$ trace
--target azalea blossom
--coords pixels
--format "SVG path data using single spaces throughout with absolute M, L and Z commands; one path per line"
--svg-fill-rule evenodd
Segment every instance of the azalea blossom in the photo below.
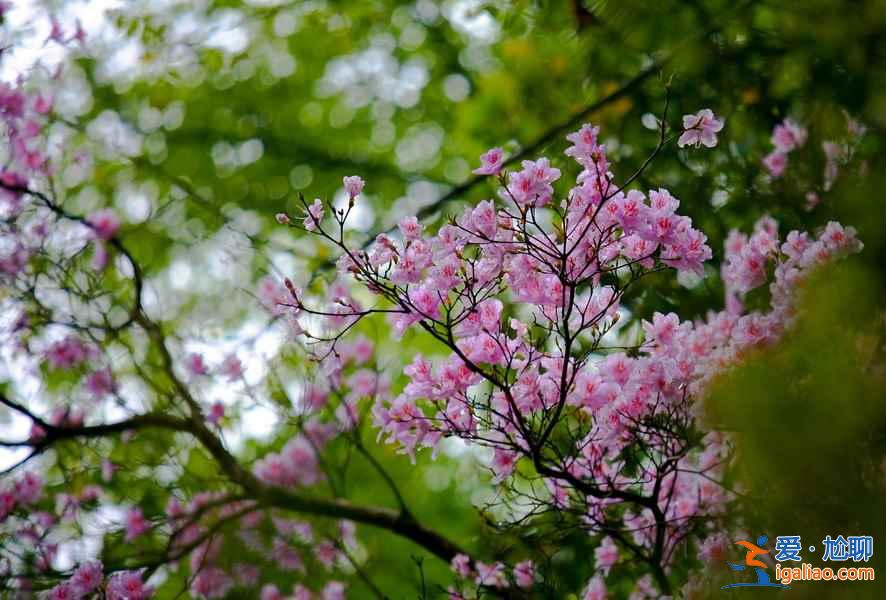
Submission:
M 703 109 L 693 115 L 684 115 L 683 120 L 683 132 L 679 138 L 677 144 L 681 147 L 692 145 L 696 146 L 703 145 L 708 148 L 712 148 L 717 145 L 717 133 L 723 129 L 725 123 L 724 119 L 716 117 L 710 109 Z
M 502 170 L 504 159 L 504 153 L 501 147 L 496 147 L 489 150 L 480 157 L 481 165 L 479 168 L 473 170 L 473 173 L 479 175 L 496 175 Z
M 351 200 L 357 197 L 362 191 L 365 184 L 364 180 L 358 176 L 347 176 L 343 178 L 343 184 L 348 195 Z

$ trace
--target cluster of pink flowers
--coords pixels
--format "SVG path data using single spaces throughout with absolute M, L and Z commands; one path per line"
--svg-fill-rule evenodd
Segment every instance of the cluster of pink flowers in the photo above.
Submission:
M 587 586 L 585 598 L 606 597 L 604 577 L 620 561 L 619 545 L 606 533 L 619 521 L 632 545 L 660 557 L 659 570 L 667 567 L 679 543 L 694 532 L 695 519 L 720 517 L 731 495 L 717 482 L 730 451 L 727 438 L 711 432 L 699 445 L 652 424 L 666 420 L 679 429 L 695 426 L 692 399 L 713 375 L 736 364 L 746 349 L 776 340 L 793 317 L 795 292 L 809 270 L 861 248 L 852 230 L 831 222 L 817 238 L 793 230 L 782 243 L 772 218 L 761 219 L 750 236 L 733 231 L 728 238 L 722 272 L 727 292 L 727 310 L 697 323 L 682 322 L 676 314 L 658 314 L 642 324 L 646 340 L 631 354 L 607 350 L 603 337 L 617 326 L 623 292 L 646 273 L 667 268 L 704 275 L 704 263 L 713 255 L 704 235 L 677 211 L 680 203 L 667 189 L 653 190 L 646 194 L 617 185 L 596 128 L 587 125 L 567 137 L 572 144 L 565 152 L 582 166 L 575 185 L 557 202 L 555 185 L 562 173 L 545 158 L 521 163 L 522 169 L 501 176 L 500 203 L 484 200 L 429 235 L 412 216 L 400 222 L 398 238 L 381 234 L 367 251 L 350 249 L 316 221 L 314 231 L 347 251 L 338 266 L 395 307 L 386 311 L 398 336 L 419 325 L 449 349 L 450 355 L 432 361 L 418 354 L 403 371 L 410 380 L 397 397 L 376 394 L 371 415 L 380 434 L 412 458 L 420 447 L 436 449 L 443 437 L 452 436 L 490 448 L 493 483 L 506 483 L 524 458 L 543 474 L 551 505 L 561 509 L 579 504 L 584 512 L 583 527 L 602 540 L 594 555 L 599 573 Z M 520 563 L 509 578 L 504 563 L 484 564 L 459 555 L 451 566 L 460 578 L 484 587 L 532 586 L 532 566 Z M 680 143 L 714 146 L 723 121 L 704 111 L 687 117 Z M 587 426 L 571 431 L 574 451 L 558 460 L 544 457 L 550 434 L 568 414 Z M 764 284 L 773 268 L 772 307 L 769 312 L 744 314 L 742 300 L 745 293 Z M 784 153 L 802 145 L 807 134 L 788 120 L 774 136 Z M 339 302 L 338 325 L 348 327 L 372 311 L 349 300 Z M 502 161 L 499 148 L 483 156 L 478 173 L 498 174 Z M 633 598 L 657 596 L 652 572 L 638 583 Z M 283 303 L 292 309 L 327 316 L 331 312 L 311 310 L 294 291 Z M 639 443 L 649 458 L 638 463 L 629 450 Z M 678 456 L 665 469 L 656 457 Z M 562 456 L 562 438 L 555 453 Z
M 808 133 L 806 129 L 788 117 L 781 123 L 775 126 L 772 136 L 773 151 L 762 160 L 764 165 L 773 178 L 781 177 L 787 166 L 789 153 L 805 145 Z
M 28 93 L 20 83 L 14 86 L 0 81 L 0 129 L 3 133 L 5 146 L 9 155 L 0 171 L 0 220 L 10 223 L 22 214 L 25 207 L 23 190 L 34 176 L 47 176 L 51 172 L 46 153 L 47 144 L 43 135 L 47 121 L 46 116 L 51 110 L 51 100 L 45 95 Z M 32 253 L 37 249 L 46 233 L 44 228 L 37 226 L 23 232 L 14 227 L 0 227 L 0 285 L 7 279 L 11 279 L 24 270 Z
M 48 598 L 52 600 L 78 600 L 88 597 L 100 587 L 104 580 L 103 564 L 99 561 L 89 561 L 79 566 L 74 572 L 70 579 L 56 586 L 49 591 Z M 143 594 L 139 598 L 147 598 L 148 596 Z M 119 582 L 116 587 L 120 588 Z
M 50 366 L 54 369 L 71 369 L 82 365 L 94 359 L 98 356 L 98 351 L 95 346 L 82 340 L 74 335 L 70 335 L 62 339 L 51 344 L 45 353 L 45 357 Z
M 223 495 L 211 493 L 197 494 L 185 507 L 173 496 L 165 509 L 169 524 L 174 530 L 172 544 L 175 548 L 198 544 L 190 553 L 191 593 L 196 598 L 222 598 L 233 588 L 239 586 L 254 588 L 260 585 L 262 570 L 255 565 L 245 562 L 236 562 L 230 566 L 222 566 L 225 543 L 235 543 L 264 557 L 284 573 L 305 575 L 309 572 L 304 556 L 312 556 L 325 572 L 332 573 L 343 558 L 340 547 L 354 548 L 356 544 L 356 529 L 351 521 L 338 521 L 331 538 L 316 539 L 317 535 L 312 524 L 293 520 L 275 512 L 257 509 L 254 504 L 244 501 L 227 501 Z M 275 584 L 266 584 L 261 588 L 260 597 L 264 599 L 303 600 L 344 600 L 345 585 L 331 578 L 316 594 L 302 583 L 295 584 L 291 596 L 284 595 Z M 228 540 L 220 536 L 206 536 L 216 518 L 234 518 L 237 532 Z
M 317 449 L 307 437 L 302 434 L 288 441 L 279 453 L 270 453 L 256 463 L 253 470 L 258 478 L 267 483 L 280 486 L 311 486 L 321 479 L 316 453 Z
M 807 232 L 790 231 L 782 244 L 779 239 L 776 222 L 767 216 L 758 221 L 750 237 L 733 230 L 727 239 L 721 276 L 726 286 L 728 312 L 735 315 L 742 311 L 740 296 L 765 283 L 771 266 L 775 264 L 774 275 L 775 279 L 771 286 L 773 308 L 780 310 L 769 320 L 784 324 L 790 321 L 790 303 L 796 284 L 802 273 L 814 267 L 826 264 L 836 257 L 861 250 L 862 245 L 852 227 L 845 228 L 837 222 L 829 222 L 818 239 L 811 239 Z
M 470 584 L 484 588 L 491 588 L 502 589 L 510 587 L 512 583 L 521 588 L 527 589 L 533 587 L 535 583 L 535 567 L 533 561 L 528 560 L 517 563 L 512 569 L 508 570 L 505 564 L 501 562 L 487 564 L 480 561 L 472 561 L 470 557 L 464 554 L 457 554 L 451 561 L 450 567 L 459 579 L 461 584 Z M 460 599 L 464 598 L 462 590 L 450 587 L 450 599 Z
M 312 594 L 311 590 L 299 583 L 295 584 L 291 594 L 287 596 L 282 593 L 277 586 L 270 584 L 264 586 L 261 591 L 260 600 L 345 600 L 345 585 L 338 581 L 328 581 L 318 595 Z
M 229 354 L 218 367 L 210 367 L 206 362 L 202 354 L 196 353 L 189 353 L 184 360 L 184 366 L 189 375 L 196 378 L 210 375 L 215 373 L 222 375 L 232 382 L 240 380 L 243 375 L 243 365 L 236 353 Z
M 826 192 L 831 190 L 839 174 L 841 167 L 850 162 L 858 145 L 866 132 L 866 127 L 851 117 L 848 113 L 844 113 L 847 124 L 847 135 L 842 141 L 826 140 L 821 143 L 821 148 L 825 157 L 825 165 L 820 190 L 811 189 L 806 194 L 806 209 L 811 210 L 821 202 L 821 191 Z M 808 130 L 791 118 L 786 118 L 782 123 L 775 125 L 771 139 L 774 150 L 764 157 L 762 163 L 774 180 L 783 176 L 788 166 L 788 155 L 806 145 Z M 816 183 L 814 187 L 819 187 Z
M 127 512 L 125 522 L 125 541 L 131 542 L 140 537 L 151 530 L 151 523 L 145 518 L 142 510 L 138 507 L 134 507 Z
M 503 302 L 491 294 L 504 283 L 512 301 L 535 307 L 539 318 L 553 324 L 569 311 L 569 323 L 580 330 L 617 321 L 620 291 L 611 286 L 595 285 L 603 273 L 642 271 L 661 265 L 702 274 L 702 264 L 712 255 L 703 233 L 693 228 L 690 218 L 676 214 L 680 202 L 665 189 L 653 190 L 647 195 L 617 188 L 610 173 L 604 147 L 597 142 L 597 128 L 586 126 L 568 138 L 574 143 L 567 151 L 584 169 L 558 209 L 564 214 L 565 242 L 559 243 L 541 227 L 526 226 L 525 219 L 535 219 L 535 210 L 552 202 L 554 183 L 561 173 L 545 159 L 523 162 L 523 169 L 509 175 L 508 185 L 499 192 L 506 206 L 497 210 L 490 200 L 465 211 L 453 224 L 441 227 L 436 236 L 426 238 L 409 218 L 401 226 L 403 242 L 380 238 L 357 269 L 381 271 L 395 285 L 413 284 L 403 291 L 402 310 L 391 317 L 397 334 L 418 323 L 450 321 L 456 351 L 436 368 L 419 356 L 405 371 L 412 381 L 391 404 L 377 403 L 372 413 L 381 431 L 411 455 L 417 446 L 435 447 L 443 435 L 474 436 L 478 423 L 467 391 L 483 379 L 474 365 L 508 366 L 517 373 L 513 396 L 519 410 L 527 415 L 555 406 L 561 391 L 558 379 L 562 358 L 534 350 L 528 336 L 530 324 L 513 318 L 505 326 L 501 321 Z M 605 398 L 618 396 L 618 390 L 589 371 L 575 372 L 575 389 L 567 393 L 570 404 L 591 408 L 607 403 Z M 491 397 L 496 416 L 488 424 L 506 433 L 518 428 L 503 390 L 496 390 Z M 510 453 L 498 450 L 494 464 L 499 479 L 514 467 Z M 440 411 L 429 419 L 416 401 L 429 399 Z M 566 287 L 587 287 L 567 300 Z M 459 298 L 450 302 L 453 291 Z
M 107 241 L 113 238 L 117 233 L 120 227 L 120 221 L 116 213 L 113 209 L 107 208 L 95 212 L 86 218 L 86 222 L 92 229 L 97 239 L 103 241 Z
M 10 488 L 0 490 L 0 523 L 6 520 L 18 506 L 23 508 L 36 503 L 42 498 L 43 492 L 43 481 L 40 476 L 32 472 L 26 472 L 18 480 L 14 482 Z
M 45 143 L 41 136 L 46 120 L 45 116 L 51 109 L 52 101 L 41 94 L 29 94 L 19 86 L 14 87 L 6 83 L 0 83 L 0 120 L 5 127 L 13 163 L 6 168 L 17 170 L 20 175 L 35 173 L 46 175 L 50 172 L 45 152 Z
M 109 368 L 101 369 L 89 374 L 85 380 L 85 386 L 90 393 L 97 398 L 101 398 L 116 391 L 117 385 L 112 372 Z
M 146 600 L 153 595 L 153 588 L 144 584 L 141 573 L 136 571 L 126 571 L 117 573 L 108 578 L 106 589 L 106 596 L 107 600 Z

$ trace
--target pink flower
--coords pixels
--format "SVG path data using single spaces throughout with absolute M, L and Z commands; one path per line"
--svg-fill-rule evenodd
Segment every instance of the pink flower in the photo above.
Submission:
M 101 240 L 107 241 L 114 237 L 120 227 L 120 221 L 113 209 L 108 208 L 94 212 L 86 218 L 86 223 L 90 225 L 96 237 Z
M 301 584 L 298 583 L 294 585 L 291 597 L 291 600 L 312 600 L 312 594 L 308 588 Z
M 496 147 L 489 150 L 480 157 L 481 162 L 481 166 L 473 171 L 474 174 L 481 175 L 497 175 L 500 171 L 503 165 L 504 155 L 502 148 Z
M 818 193 L 814 191 L 808 191 L 805 197 L 806 201 L 805 208 L 810 211 L 814 209 L 821 201 L 821 199 Z
M 588 583 L 582 596 L 582 600 L 607 600 L 607 589 L 605 583 L 600 575 L 595 575 Z
M 767 155 L 763 160 L 763 165 L 769 172 L 772 177 L 777 178 L 781 176 L 786 169 L 788 161 L 786 154 L 776 150 Z
M 410 290 L 409 299 L 412 304 L 419 314 L 417 320 L 424 318 L 436 318 L 439 314 L 439 307 L 441 303 L 440 297 L 440 293 L 435 290 L 426 287 L 422 287 L 414 290 Z
M 45 438 L 46 434 L 46 430 L 37 423 L 35 421 L 31 426 L 29 432 L 29 441 L 34 442 L 39 441 Z
M 83 423 L 83 414 L 81 410 L 67 406 L 57 406 L 51 413 L 49 419 L 49 424 L 59 427 L 80 427 Z
M 528 560 L 517 563 L 514 567 L 513 572 L 515 581 L 518 586 L 524 588 L 530 588 L 534 585 L 535 571 L 533 561 Z
M 295 301 L 283 286 L 274 278 L 270 276 L 264 278 L 259 282 L 258 287 L 257 294 L 261 302 L 267 310 L 276 316 L 283 315 L 289 307 L 285 305 L 292 305 Z
M 152 595 L 153 591 L 150 587 L 144 586 L 140 573 L 133 571 L 127 571 L 115 574 L 109 580 L 107 586 L 107 600 L 147 600 Z
M 103 369 L 94 372 L 87 376 L 85 383 L 86 388 L 97 398 L 101 398 L 115 391 L 116 386 L 111 369 Z
M 47 600 L 77 600 L 79 597 L 68 583 L 61 583 L 50 590 L 48 595 L 46 596 Z
M 77 595 L 84 596 L 91 593 L 98 588 L 103 579 L 103 567 L 101 561 L 96 560 L 83 563 L 73 574 L 68 583 Z
M 566 155 L 574 158 L 580 163 L 586 166 L 595 159 L 595 155 L 599 153 L 600 147 L 597 142 L 599 133 L 599 128 L 588 124 L 584 124 L 579 131 L 567 135 L 566 139 L 574 144 L 565 151 Z
M 315 547 L 315 557 L 327 570 L 331 570 L 339 556 L 339 551 L 332 542 L 328 540 L 324 540 Z
M 71 40 L 75 40 L 82 45 L 85 44 L 86 38 L 86 33 L 79 18 L 75 20 L 75 33 L 72 35 Z
M 2 523 L 12 512 L 15 508 L 16 504 L 16 499 L 14 493 L 9 490 L 0 490 L 0 523 Z
M 797 148 L 801 147 L 805 144 L 807 137 L 807 130 L 791 119 L 787 118 L 780 124 L 775 126 L 772 136 L 772 143 L 775 147 L 777 151 L 785 154 L 790 152 Z
M 473 230 L 480 234 L 488 239 L 494 239 L 496 231 L 498 225 L 496 212 L 494 204 L 491 200 L 486 200 L 479 203 L 471 212 L 471 223 Z
M 361 177 L 357 176 L 347 176 L 343 178 L 343 182 L 345 189 L 348 194 L 350 199 L 354 199 L 361 193 L 365 183 Z
M 117 469 L 116 465 L 110 460 L 106 458 L 102 460 L 101 467 L 101 477 L 104 482 L 110 482 L 114 474 Z
M 316 231 L 320 222 L 322 221 L 324 214 L 323 202 L 318 197 L 308 208 L 308 213 L 303 222 L 306 230 L 312 232 Z
M 213 425 L 217 425 L 225 415 L 225 409 L 224 405 L 220 402 L 214 402 L 211 406 L 206 418 L 207 422 Z
M 74 336 L 69 336 L 61 340 L 54 343 L 47 350 L 45 356 L 51 367 L 55 369 L 70 369 L 80 365 L 96 357 L 97 352 L 96 348 L 86 343 Z
M 46 40 L 47 42 L 51 40 L 61 44 L 65 43 L 64 42 L 64 32 L 60 23 L 55 16 L 51 16 L 50 21 L 51 27 L 49 35 Z
M 519 457 L 517 453 L 504 448 L 495 448 L 493 458 L 490 466 L 494 476 L 492 482 L 494 484 L 500 483 L 509 477 L 513 472 Z
M 522 162 L 523 170 L 510 175 L 507 188 L 503 194 L 503 199 L 515 201 L 519 205 L 534 205 L 540 207 L 544 206 L 551 201 L 553 190 L 552 183 L 560 178 L 560 169 L 551 167 L 548 158 L 541 158 L 535 161 L 526 160 Z
M 185 510 L 179 499 L 174 496 L 171 496 L 167 501 L 165 508 L 165 514 L 170 519 L 177 519 L 185 515 Z
M 208 370 L 203 360 L 202 355 L 195 353 L 191 353 L 186 359 L 186 367 L 189 373 L 195 376 L 202 376 L 207 374 Z
M 421 237 L 423 226 L 420 224 L 415 216 L 410 216 L 402 219 L 399 223 L 398 227 L 406 240 L 415 240 Z
M 127 513 L 125 522 L 126 530 L 125 538 L 127 542 L 131 542 L 149 531 L 151 527 L 150 523 L 144 516 L 140 508 L 132 508 Z
M 190 590 L 194 596 L 204 598 L 223 598 L 234 585 L 233 579 L 224 571 L 217 567 L 206 567 L 199 570 L 193 579 Z
M 241 362 L 235 354 L 227 356 L 221 366 L 222 373 L 227 376 L 229 380 L 234 381 L 239 380 L 243 375 L 243 367 Z
M 470 558 L 466 555 L 461 553 L 455 555 L 452 560 L 450 565 L 453 572 L 454 572 L 461 578 L 465 578 L 469 577 L 472 571 L 470 564 L 471 562 Z
M 39 114 L 44 115 L 49 113 L 52 109 L 53 102 L 51 97 L 47 96 L 41 94 L 36 97 L 34 104 L 34 110 Z
M 717 132 L 722 131 L 725 121 L 721 118 L 717 118 L 710 109 L 703 109 L 694 115 L 684 115 L 683 120 L 683 127 L 684 131 L 677 143 L 679 147 L 684 147 L 688 145 L 703 145 L 709 148 L 714 148 L 717 144 Z
M 644 321 L 643 328 L 646 333 L 648 341 L 653 342 L 660 346 L 667 346 L 674 342 L 675 335 L 679 326 L 679 317 L 674 313 L 670 313 L 666 315 L 656 312 L 654 312 L 652 323 Z
M 305 569 L 303 561 L 300 554 L 285 541 L 279 538 L 274 540 L 272 555 L 275 563 L 282 569 L 289 571 L 298 571 L 304 573 Z
M 504 565 L 500 562 L 488 565 L 476 560 L 477 575 L 476 580 L 477 585 L 500 588 L 508 587 L 509 584 L 505 574 Z
M 617 563 L 619 556 L 618 548 L 612 538 L 607 536 L 594 551 L 595 561 L 595 565 L 601 572 L 604 576 L 608 574 L 612 566 Z
M 726 560 L 729 546 L 729 542 L 725 535 L 721 534 L 716 534 L 706 538 L 699 548 L 699 556 L 705 563 L 713 565 L 720 564 Z
M 260 600 L 285 600 L 284 594 L 280 592 L 276 585 L 271 584 L 267 584 L 262 587 L 260 594 Z
M 345 600 L 345 586 L 343 583 L 336 581 L 331 581 L 326 584 L 321 592 L 321 600 Z
M 240 586 L 247 587 L 253 587 L 259 582 L 261 574 L 261 569 L 255 565 L 244 563 L 236 563 L 233 568 L 235 579 Z
M 846 158 L 844 149 L 838 143 L 831 141 L 823 141 L 822 148 L 825 154 L 826 158 L 823 187 L 825 191 L 830 191 L 839 173 L 839 164 Z
M 13 485 L 16 502 L 21 505 L 28 505 L 33 504 L 39 501 L 43 495 L 43 479 L 37 474 L 31 472 L 27 472 Z

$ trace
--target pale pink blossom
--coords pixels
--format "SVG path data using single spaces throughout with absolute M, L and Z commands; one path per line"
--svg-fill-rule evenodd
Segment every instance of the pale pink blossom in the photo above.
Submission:
M 473 171 L 474 174 L 481 175 L 497 175 L 501 170 L 504 160 L 504 153 L 501 147 L 496 147 L 489 150 L 480 157 L 481 162 L 481 166 Z
M 82 564 L 75 570 L 69 582 L 69 584 L 75 593 L 80 595 L 80 597 L 88 595 L 97 589 L 102 583 L 104 576 L 102 563 L 96 559 Z
M 197 353 L 193 353 L 187 356 L 185 364 L 188 371 L 191 375 L 198 376 L 208 375 L 208 369 L 203 360 L 203 356 Z
M 101 398 L 116 391 L 116 384 L 112 373 L 110 369 L 106 368 L 94 372 L 88 375 L 85 381 L 85 386 L 89 392 L 97 398 Z
M 461 578 L 466 578 L 470 576 L 472 572 L 470 558 L 464 554 L 456 554 L 453 558 L 450 564 L 452 571 Z
M 498 588 L 507 588 L 509 585 L 505 572 L 504 564 L 500 562 L 490 564 L 486 564 L 476 560 L 476 567 L 477 571 L 476 584 L 484 586 Z
M 343 583 L 336 581 L 329 581 L 321 591 L 320 600 L 346 600 L 345 591 L 346 589 Z
M 598 547 L 594 550 L 595 564 L 596 568 L 605 576 L 609 573 L 610 569 L 618 562 L 619 556 L 618 548 L 612 538 L 607 536 L 602 541 Z
M 207 414 L 206 421 L 213 425 L 218 425 L 225 414 L 225 408 L 223 403 L 217 401 L 212 404 Z
M 782 176 L 786 169 L 788 161 L 787 155 L 784 153 L 776 150 L 767 155 L 763 160 L 763 164 L 769 172 L 772 177 L 777 178 Z
M 703 109 L 693 115 L 685 115 L 683 118 L 683 132 L 677 143 L 679 147 L 684 147 L 688 145 L 693 145 L 697 147 L 701 145 L 711 148 L 717 145 L 717 133 L 722 130 L 725 122 L 724 119 L 716 117 L 710 109 Z
M 141 509 L 136 507 L 129 510 L 126 515 L 125 524 L 126 533 L 125 538 L 128 543 L 140 537 L 152 529 L 149 521 L 145 518 Z
M 350 199 L 356 198 L 363 190 L 365 183 L 361 177 L 357 176 L 347 176 L 343 178 L 343 184 Z
M 92 229 L 96 237 L 101 240 L 107 241 L 113 238 L 120 228 L 120 221 L 116 213 L 113 209 L 107 208 L 95 212 L 91 214 L 86 218 L 86 222 Z
M 310 232 L 316 231 L 324 215 L 324 206 L 322 201 L 318 198 L 308 207 L 307 214 L 303 221 L 304 228 Z
M 415 216 L 409 216 L 402 218 L 398 225 L 399 229 L 406 240 L 415 240 L 421 237 L 423 226 L 420 224 Z
M 786 154 L 804 145 L 807 138 L 807 130 L 793 120 L 787 117 L 782 123 L 775 126 L 772 136 L 772 143 L 778 152 Z
M 524 588 L 530 588 L 534 585 L 535 573 L 535 568 L 532 560 L 528 560 L 517 563 L 514 567 L 513 572 L 515 581 L 518 586 Z
M 142 578 L 140 573 L 135 571 L 124 571 L 111 576 L 108 582 L 106 590 L 107 600 L 147 600 L 153 593 L 152 588 L 144 585 Z

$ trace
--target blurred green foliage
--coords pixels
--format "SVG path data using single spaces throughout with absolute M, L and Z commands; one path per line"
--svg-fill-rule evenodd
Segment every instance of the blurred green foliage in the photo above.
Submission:
M 804 560 L 818 566 L 836 566 L 822 562 L 822 540 L 827 535 L 872 535 L 876 544 L 886 533 L 883 497 L 886 486 L 886 373 L 883 367 L 884 340 L 883 277 L 858 261 L 822 272 L 806 283 L 800 316 L 794 328 L 782 343 L 749 356 L 743 366 L 719 378 L 705 404 L 711 427 L 733 433 L 737 449 L 732 484 L 740 494 L 740 509 L 735 516 L 743 529 L 753 536 L 801 535 L 805 547 L 816 546 L 816 552 L 803 552 Z M 880 597 L 882 585 L 801 583 L 793 585 L 803 597 Z M 875 550 L 873 562 L 862 566 L 883 567 L 882 554 Z

